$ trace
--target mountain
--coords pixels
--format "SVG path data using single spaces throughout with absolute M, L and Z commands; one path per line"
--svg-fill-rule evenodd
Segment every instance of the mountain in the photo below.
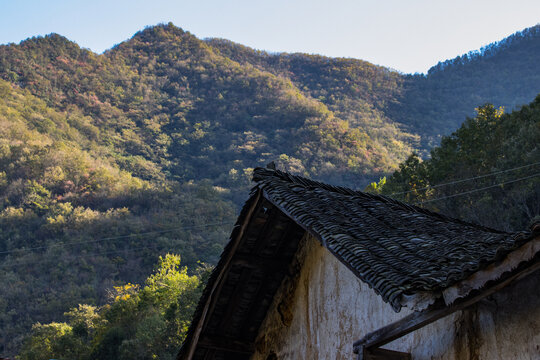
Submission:
M 528 29 L 478 52 L 439 64 L 426 75 L 405 75 L 364 61 L 303 54 L 269 54 L 221 39 L 202 40 L 171 24 L 148 27 L 103 54 L 97 55 L 56 34 L 28 39 L 18 44 L 0 45 L 0 260 L 0 283 L 7 284 L 0 300 L 0 354 L 14 355 L 31 323 L 52 321 L 80 302 L 98 306 L 107 301 L 107 289 L 114 285 L 143 281 L 161 253 L 173 252 L 182 254 L 182 263 L 194 269 L 198 261 L 215 262 L 231 228 L 235 212 L 247 194 L 251 168 L 275 161 L 281 169 L 340 185 L 362 188 L 369 182 L 393 171 L 413 150 L 424 154 L 446 134 L 454 130 L 485 101 L 510 108 L 531 101 L 539 91 L 539 27 Z
M 325 104 L 331 110 L 341 114 L 357 113 L 360 120 L 359 126 L 370 127 L 361 121 L 371 122 L 377 117 L 388 120 L 399 129 L 414 135 L 415 140 L 421 139 L 418 148 L 425 151 L 440 142 L 441 136 L 456 130 L 467 116 L 473 116 L 475 108 L 487 102 L 513 110 L 532 101 L 539 92 L 540 74 L 540 25 L 536 25 L 480 49 L 437 64 L 425 74 L 404 75 L 357 59 L 339 59 L 303 54 L 271 54 L 253 49 L 222 39 L 208 39 L 207 42 L 229 57 L 241 63 L 249 64 L 292 80 L 296 86 Z M 369 112 L 377 114 L 370 117 Z M 355 121 L 344 115 L 350 121 Z
M 336 181 L 362 183 L 376 174 L 388 172 L 412 149 L 408 142 L 409 137 L 364 100 L 366 110 L 352 110 L 344 115 L 330 110 L 327 105 L 299 88 L 289 79 L 257 68 L 249 64 L 240 64 L 192 35 L 170 24 L 146 29 L 102 55 L 95 55 L 56 35 L 28 40 L 20 44 L 0 48 L 0 76 L 25 88 L 60 111 L 75 105 L 86 115 L 96 119 L 105 136 L 102 141 L 111 144 L 125 163 L 121 165 L 127 170 L 141 176 L 130 162 L 129 157 L 138 156 L 157 165 L 159 170 L 181 180 L 211 179 L 223 186 L 234 187 L 240 177 L 252 167 L 277 159 L 289 170 L 321 177 L 334 177 Z M 351 119 L 348 113 L 361 111 L 371 116 L 367 120 L 360 114 Z M 360 121 L 368 125 L 359 127 Z
M 467 116 L 475 116 L 474 109 L 482 104 L 491 103 L 497 106 L 502 106 L 509 112 L 529 103 L 535 98 L 539 91 L 540 75 L 540 25 L 532 27 L 516 33 L 500 41 L 488 45 L 477 51 L 473 51 L 451 60 L 441 62 L 430 69 L 427 75 L 407 75 L 404 80 L 402 90 L 396 102 L 388 108 L 388 116 L 410 129 L 419 129 L 418 133 L 423 137 L 423 145 L 428 148 L 439 143 L 441 136 L 457 129 Z

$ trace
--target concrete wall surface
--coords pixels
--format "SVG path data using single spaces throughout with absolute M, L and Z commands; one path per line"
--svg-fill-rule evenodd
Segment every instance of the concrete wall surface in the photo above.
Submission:
M 396 314 L 369 286 L 362 282 L 344 265 L 315 239 L 307 237 L 297 256 L 298 274 L 285 280 L 277 294 L 258 335 L 253 360 L 286 359 L 355 359 L 353 352 L 353 343 L 368 333 L 402 318 L 412 312 L 405 308 Z M 517 359 L 521 360 L 540 359 L 540 276 L 537 272 L 508 287 L 469 309 L 452 314 L 389 344 L 383 348 L 411 353 L 414 360 L 427 359 L 469 360 L 478 359 Z

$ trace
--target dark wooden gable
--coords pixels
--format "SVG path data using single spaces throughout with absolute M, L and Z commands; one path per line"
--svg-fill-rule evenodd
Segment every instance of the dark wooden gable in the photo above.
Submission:
M 305 231 L 276 207 L 262 197 L 258 197 L 249 216 L 245 220 L 245 224 L 238 224 L 240 228 L 244 226 L 243 232 L 239 229 L 237 239 L 232 239 L 234 251 L 227 264 L 223 264 L 223 276 L 208 301 L 206 316 L 202 316 L 203 309 L 199 309 L 201 320 L 198 340 L 194 349 L 182 349 L 181 354 L 193 351 L 193 359 L 198 360 L 223 359 L 248 360 L 254 349 L 255 337 L 277 290 L 289 270 L 289 266 L 296 252 L 299 243 Z

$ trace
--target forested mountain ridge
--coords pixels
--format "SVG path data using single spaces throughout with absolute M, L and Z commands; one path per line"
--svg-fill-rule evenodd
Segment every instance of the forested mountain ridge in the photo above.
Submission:
M 57 35 L 33 39 L 0 49 L 0 74 L 37 94 L 53 106 L 61 108 L 75 104 L 88 115 L 95 117 L 120 136 L 109 140 L 119 151 L 120 155 L 139 156 L 158 164 L 173 175 L 185 180 L 207 178 L 218 181 L 221 185 L 232 186 L 237 182 L 236 173 L 241 174 L 247 169 L 280 158 L 284 166 L 292 171 L 344 181 L 339 176 L 353 172 L 363 178 L 391 170 L 412 148 L 406 142 L 407 136 L 393 127 L 391 140 L 384 136 L 370 136 L 367 131 L 377 125 L 361 128 L 338 116 L 324 104 L 299 90 L 290 80 L 247 65 L 242 65 L 224 56 L 193 36 L 171 25 L 148 28 L 102 55 L 91 54 Z
M 488 45 L 477 51 L 473 51 L 453 59 L 442 62 L 431 68 L 426 75 L 407 75 L 404 80 L 402 89 L 396 103 L 391 104 L 387 113 L 395 121 L 406 125 L 408 129 L 418 129 L 418 133 L 423 136 L 423 146 L 428 147 L 439 142 L 441 135 L 447 134 L 458 128 L 465 117 L 474 117 L 474 109 L 481 104 L 488 103 L 504 107 L 508 112 L 531 102 L 539 92 L 540 72 L 540 24 L 516 33 L 500 41 Z
M 62 313 L 82 302 L 99 306 L 107 300 L 107 289 L 127 282 L 140 283 L 148 274 L 158 255 L 171 250 L 182 255 L 183 263 L 194 269 L 198 260 L 214 263 L 230 231 L 236 207 L 245 199 L 251 168 L 275 160 L 281 169 L 338 184 L 357 188 L 396 169 L 412 150 L 424 152 L 447 131 L 453 130 L 484 101 L 507 106 L 531 101 L 540 90 L 534 80 L 539 72 L 537 31 L 529 30 L 489 56 L 473 58 L 477 84 L 468 80 L 471 65 L 448 64 L 426 75 L 404 75 L 360 60 L 331 58 L 302 54 L 267 54 L 224 40 L 201 40 L 170 24 L 149 27 L 99 56 L 56 34 L 0 46 L 0 129 L 0 284 L 5 284 L 0 302 L 0 354 L 14 354 L 32 323 L 58 320 Z M 505 72 L 503 59 L 512 59 L 512 70 Z M 491 88 L 498 80 L 513 85 Z M 500 79 L 493 78 L 500 70 Z
M 379 117 L 388 119 L 399 128 L 418 136 L 421 142 L 420 149 L 427 150 L 440 141 L 441 136 L 457 129 L 465 117 L 473 115 L 476 107 L 487 102 L 504 107 L 509 111 L 531 102 L 539 92 L 540 76 L 540 24 L 518 32 L 504 39 L 485 46 L 481 49 L 441 62 L 430 69 L 427 74 L 403 74 L 356 59 L 338 59 L 315 55 L 278 53 L 274 54 L 256 50 L 222 39 L 210 39 L 206 41 L 234 60 L 253 65 L 291 79 L 299 88 L 308 91 L 330 108 L 336 111 L 335 103 L 351 104 L 355 107 L 345 107 L 346 111 L 354 108 L 375 110 Z
M 283 166 L 289 170 L 350 185 L 358 186 L 377 173 L 388 172 L 413 149 L 426 150 L 444 134 L 456 129 L 465 117 L 473 115 L 475 106 L 487 102 L 510 109 L 530 101 L 536 96 L 540 66 L 536 60 L 540 54 L 539 27 L 530 28 L 486 48 L 480 54 L 463 56 L 436 66 L 426 75 L 405 75 L 356 59 L 337 59 L 305 54 L 267 54 L 225 40 L 213 39 L 202 41 L 170 24 L 148 28 L 102 55 L 96 55 L 57 35 L 31 39 L 20 44 L 3 47 L 0 52 L 0 76 L 28 88 L 54 106 L 78 105 L 88 115 L 102 118 L 123 141 L 113 140 L 121 155 L 135 156 L 160 165 L 153 174 L 166 170 L 183 179 L 220 178 L 219 185 L 234 186 L 237 177 L 223 175 L 229 172 L 241 174 L 250 168 L 284 156 Z M 136 171 L 141 165 L 125 159 L 128 172 Z M 177 154 L 191 154 L 179 164 Z

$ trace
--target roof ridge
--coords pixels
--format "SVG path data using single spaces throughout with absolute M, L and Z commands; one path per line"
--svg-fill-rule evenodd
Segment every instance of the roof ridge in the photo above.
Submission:
M 262 182 L 266 179 L 277 178 L 283 181 L 300 185 L 304 187 L 315 187 L 345 195 L 351 195 L 380 201 L 382 203 L 395 205 L 407 210 L 440 219 L 441 221 L 452 222 L 457 224 L 469 226 L 485 231 L 494 233 L 512 235 L 515 237 L 523 237 L 523 231 L 511 233 L 506 231 L 495 229 L 449 216 L 440 213 L 415 205 L 406 203 L 381 194 L 373 194 L 340 186 L 336 186 L 313 180 L 297 175 L 293 175 L 283 171 L 258 167 L 253 170 L 253 176 L 252 180 L 258 184 L 254 187 L 259 187 Z

